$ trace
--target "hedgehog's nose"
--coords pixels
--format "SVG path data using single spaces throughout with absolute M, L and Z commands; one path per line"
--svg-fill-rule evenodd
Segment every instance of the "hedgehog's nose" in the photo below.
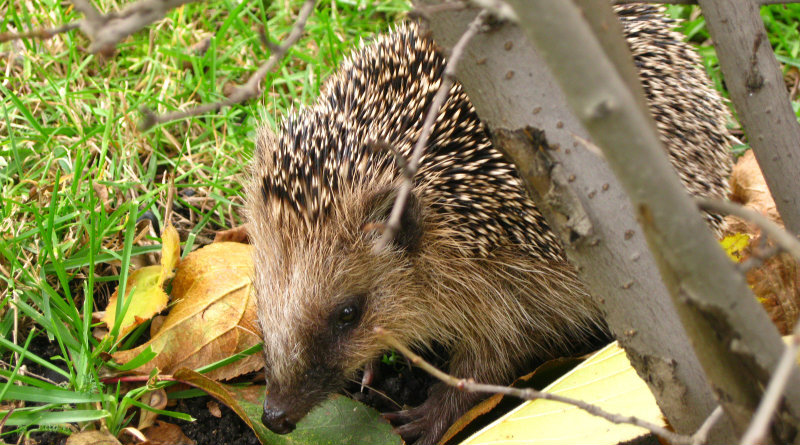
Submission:
M 261 422 L 273 432 L 279 434 L 287 434 L 293 431 L 297 426 L 289 420 L 283 410 L 276 409 L 269 407 L 265 402 L 264 411 Z

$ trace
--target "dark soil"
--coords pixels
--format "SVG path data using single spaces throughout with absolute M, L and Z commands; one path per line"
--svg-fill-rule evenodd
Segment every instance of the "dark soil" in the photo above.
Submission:
M 250 427 L 233 411 L 222 403 L 218 403 L 222 415 L 218 418 L 212 415 L 207 404 L 214 399 L 209 396 L 186 399 L 181 399 L 176 406 L 168 409 L 189 414 L 197 420 L 193 423 L 176 419 L 166 419 L 166 421 L 177 424 L 181 428 L 185 435 L 195 441 L 199 445 L 259 445 L 260 443 Z
M 418 368 L 407 365 L 401 358 L 398 363 L 391 365 L 381 362 L 376 371 L 374 381 L 362 393 L 360 382 L 351 382 L 345 389 L 345 393 L 356 400 L 374 408 L 382 413 L 397 411 L 417 406 L 423 403 L 427 397 L 430 386 L 435 383 L 435 379 L 431 376 Z
M 346 389 L 345 393 L 355 399 L 375 408 L 380 412 L 389 412 L 420 404 L 426 399 L 428 386 L 433 382 L 432 377 L 417 368 L 412 369 L 403 364 L 389 365 L 381 363 L 372 386 L 374 390 L 368 389 L 360 392 L 360 384 L 352 383 Z M 222 403 L 218 403 L 223 414 L 218 418 L 211 414 L 206 404 L 213 399 L 207 396 L 180 400 L 177 406 L 168 409 L 190 414 L 197 421 L 189 422 L 172 419 L 167 420 L 180 426 L 186 436 L 196 441 L 198 445 L 258 445 L 259 443 L 249 426 L 234 412 Z
M 56 342 L 50 342 L 45 335 L 39 334 L 32 339 L 28 349 L 32 353 L 40 357 L 47 359 L 51 359 L 50 362 L 65 370 L 67 369 L 62 360 L 51 360 L 52 357 L 61 355 L 61 351 Z M 61 445 L 66 442 L 67 436 L 56 432 L 47 431 L 45 432 L 35 432 L 29 435 L 30 444 L 55 445 Z M 22 362 L 26 367 L 28 373 L 43 377 L 55 383 L 61 383 L 66 381 L 65 377 L 58 373 L 26 359 Z M 11 434 L 6 436 L 0 436 L 0 440 L 10 444 L 16 444 L 20 439 L 18 434 Z M 13 430 L 16 427 L 5 427 L 1 430 L 4 432 Z M 14 361 L 4 356 L 3 359 L 7 362 L 11 363 Z M 27 338 L 28 332 L 21 336 L 21 338 Z

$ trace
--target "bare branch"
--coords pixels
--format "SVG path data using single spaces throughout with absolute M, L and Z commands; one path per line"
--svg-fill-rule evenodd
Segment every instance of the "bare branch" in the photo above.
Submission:
M 780 361 L 783 347 L 777 331 L 734 266 L 721 250 L 671 169 L 649 117 L 639 112 L 635 99 L 609 61 L 587 21 L 601 16 L 597 11 L 578 8 L 573 1 L 551 2 L 545 0 L 509 0 L 520 18 L 520 25 L 531 40 L 536 43 L 567 97 L 570 105 L 587 128 L 627 192 L 639 216 L 639 220 L 679 315 L 690 336 L 697 356 L 735 430 L 743 433 L 761 399 L 761 392 L 753 382 L 767 383 L 767 377 Z M 800 411 L 800 383 L 786 386 L 792 395 L 783 409 L 790 419 L 798 418 Z M 611 8 L 607 2 L 594 2 L 595 8 Z M 800 373 L 792 372 L 792 382 L 800 382 Z
M 458 79 L 483 122 L 491 130 L 494 145 L 514 163 L 534 201 L 566 248 L 567 255 L 607 315 L 607 321 L 640 375 L 647 374 L 646 380 L 664 413 L 678 432 L 689 435 L 696 431 L 717 405 L 638 226 L 631 206 L 614 175 L 602 158 L 602 153 L 585 142 L 591 138 L 571 112 L 552 74 L 518 27 L 505 23 L 493 27 L 491 32 L 476 35 L 459 65 Z M 451 47 L 478 11 L 450 12 L 434 15 L 430 23 L 434 38 L 440 45 Z M 732 443 L 738 440 L 724 418 L 712 432 L 710 441 Z M 541 129 L 546 137 L 542 145 L 526 136 L 520 145 L 516 138 L 537 133 L 535 129 Z
M 101 12 L 96 9 L 90 0 L 73 0 L 72 2 L 75 7 L 75 9 L 84 14 L 88 22 L 90 22 L 90 27 L 97 27 L 102 26 L 103 22 L 106 20 L 103 16 Z
M 777 224 L 773 222 L 760 213 L 749 209 L 732 202 L 708 198 L 696 198 L 697 205 L 700 209 L 712 212 L 730 214 L 752 222 L 762 229 L 762 231 L 775 241 L 781 248 L 800 260 L 800 241 Z
M 503 0 L 469 0 L 470 3 L 480 8 L 488 11 L 495 17 L 502 20 L 508 20 L 515 23 L 518 19 L 516 14 L 510 6 Z
M 800 159 L 797 155 L 797 142 L 800 138 L 800 126 L 794 113 L 780 66 L 770 44 L 757 4 L 749 0 L 698 0 L 719 59 L 720 65 L 731 99 L 766 180 L 768 187 L 787 230 L 796 235 L 800 234 L 800 196 L 797 192 L 800 182 L 796 174 L 800 169 Z
M 81 22 L 78 21 L 52 28 L 42 28 L 21 32 L 6 32 L 0 33 L 0 43 L 14 40 L 31 38 L 35 38 L 44 40 L 49 39 L 59 34 L 73 30 L 81 26 Z
M 696 445 L 706 444 L 708 441 L 708 437 L 711 430 L 724 415 L 724 411 L 721 406 L 717 406 L 713 412 L 709 415 L 697 431 L 692 436 L 692 442 Z
M 409 12 L 409 16 L 413 19 L 419 17 L 423 18 L 424 20 L 428 20 L 432 14 L 435 14 L 444 11 L 464 10 L 468 8 L 467 3 L 458 1 L 453 2 L 447 2 L 438 4 L 426 5 L 416 5 L 414 9 Z
M 95 53 L 111 54 L 119 41 L 142 29 L 151 23 L 164 17 L 169 10 L 195 0 L 139 0 L 117 13 L 102 14 L 91 4 L 90 0 L 73 0 L 76 9 L 85 14 L 86 20 L 80 22 L 81 29 L 92 41 L 88 51 Z
M 663 427 L 633 416 L 627 416 L 608 412 L 597 406 L 581 400 L 540 391 L 529 388 L 515 388 L 499 385 L 477 383 L 472 379 L 458 378 L 442 371 L 430 364 L 399 341 L 387 331 L 377 326 L 374 330 L 380 341 L 403 354 L 414 365 L 419 367 L 444 383 L 464 391 L 500 394 L 516 397 L 527 400 L 544 399 L 568 404 L 583 410 L 592 415 L 599 417 L 616 424 L 630 424 L 646 429 L 673 444 L 694 445 L 693 438 L 670 431 Z
M 198 106 L 185 111 L 179 111 L 158 115 L 146 109 L 141 110 L 145 117 L 142 127 L 143 131 L 157 124 L 218 111 L 224 107 L 240 103 L 258 97 L 261 93 L 260 84 L 266 76 L 285 55 L 288 51 L 301 37 L 307 21 L 316 2 L 315 0 L 306 0 L 294 25 L 288 36 L 281 45 L 276 47 L 274 52 L 270 56 L 251 76 L 245 84 L 237 87 L 225 100 Z
M 453 47 L 445 68 L 440 86 L 427 111 L 419 139 L 415 145 L 407 167 L 408 174 L 403 176 L 403 180 L 399 187 L 398 194 L 382 236 L 374 246 L 374 252 L 382 252 L 394 238 L 400 226 L 400 220 L 413 185 L 413 179 L 418 170 L 420 160 L 432 131 L 433 125 L 443 104 L 449 95 L 454 82 L 458 62 L 469 40 L 475 36 L 486 19 L 489 15 L 489 11 L 483 10 L 469 25 L 461 37 Z
M 772 417 L 782 396 L 792 371 L 795 366 L 795 359 L 800 349 L 800 322 L 795 326 L 790 342 L 785 347 L 784 351 L 750 424 L 743 436 L 740 443 L 744 445 L 760 443 L 764 441 Z M 696 199 L 699 208 L 713 212 L 731 214 L 755 223 L 766 234 L 776 242 L 781 248 L 800 260 L 800 241 L 778 225 L 760 213 L 731 202 L 706 198 Z
M 745 445 L 754 445 L 758 443 L 764 443 L 772 418 L 782 398 L 792 372 L 797 366 L 796 362 L 797 356 L 800 351 L 800 323 L 796 324 L 789 342 L 785 347 L 784 352 L 771 378 L 756 412 L 748 428 L 742 438 L 740 444 Z

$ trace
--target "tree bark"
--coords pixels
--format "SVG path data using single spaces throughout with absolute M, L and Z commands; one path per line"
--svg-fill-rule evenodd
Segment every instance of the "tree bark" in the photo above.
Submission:
M 458 77 L 482 119 L 497 136 L 504 130 L 512 134 L 529 127 L 544 130 L 549 146 L 556 149 L 540 153 L 548 163 L 557 165 L 541 180 L 543 192 L 532 193 L 537 204 L 560 236 L 570 258 L 579 270 L 582 278 L 601 303 L 612 332 L 625 349 L 634 366 L 656 396 L 660 407 L 678 432 L 695 431 L 716 406 L 711 389 L 697 360 L 633 214 L 629 199 L 601 155 L 579 148 L 579 140 L 589 140 L 588 133 L 570 111 L 563 94 L 541 58 L 517 26 L 506 24 L 473 38 L 459 66 Z M 446 48 L 453 45 L 476 11 L 440 11 L 432 14 L 428 23 L 435 39 Z M 529 184 L 535 182 L 538 163 L 528 146 L 511 157 Z M 734 443 L 735 436 L 725 421 L 710 434 L 713 443 Z M 566 201 L 558 193 L 576 198 L 577 204 L 548 204 Z
M 744 432 L 761 397 L 760 385 L 766 385 L 781 356 L 783 345 L 777 331 L 752 294 L 743 278 L 725 256 L 671 169 L 649 116 L 641 112 L 636 101 L 609 60 L 595 35 L 587 22 L 604 15 L 602 10 L 611 8 L 609 3 L 597 2 L 592 4 L 593 9 L 580 9 L 572 1 L 552 2 L 545 0 L 510 0 L 524 33 L 536 44 L 565 94 L 569 105 L 600 147 L 631 200 L 663 278 L 701 364 L 711 383 L 718 400 L 730 419 L 737 434 Z M 787 389 L 787 409 L 793 424 L 775 422 L 783 428 L 773 438 L 777 441 L 792 439 L 800 410 L 800 387 Z M 800 383 L 800 374 L 796 369 L 791 378 L 794 385 Z
M 760 15 L 758 5 L 751 0 L 700 0 L 699 3 L 714 43 L 727 87 L 760 167 L 764 174 L 768 186 L 787 229 L 795 235 L 800 234 L 800 177 L 800 126 L 792 109 L 781 71 L 772 49 Z
M 609 326 L 625 348 L 639 374 L 648 382 L 666 416 L 679 432 L 692 434 L 715 406 L 714 398 L 667 291 L 658 275 L 655 261 L 650 254 L 631 210 L 631 204 L 600 155 L 584 149 L 582 141 L 589 140 L 588 133 L 570 112 L 563 95 L 541 59 L 515 26 L 505 24 L 475 38 L 459 70 L 459 78 L 481 117 L 518 166 L 537 203 L 562 239 L 570 257 L 577 266 L 584 280 L 606 310 Z M 683 234 L 677 250 L 692 249 L 696 234 L 707 239 L 699 242 L 705 253 L 685 264 L 677 264 L 677 290 L 687 289 L 692 299 L 706 291 L 721 291 L 714 283 L 699 286 L 685 282 L 683 274 L 694 279 L 703 274 L 706 257 L 732 274 L 733 292 L 727 295 L 748 295 L 749 291 L 728 263 L 719 264 L 719 249 L 678 183 L 660 151 L 672 187 L 677 187 L 679 198 L 671 197 L 666 201 L 677 201 L 690 212 L 691 228 Z M 684 304 L 682 314 L 703 327 L 711 345 L 702 350 L 720 358 L 731 382 L 720 380 L 742 389 L 736 396 L 737 402 L 745 398 L 753 408 L 759 394 L 752 394 L 753 380 L 735 374 L 742 369 L 740 356 L 730 354 L 730 338 L 714 340 L 716 334 L 703 316 L 688 310 Z M 434 13 L 429 22 L 435 38 L 445 46 L 452 43 L 472 17 L 469 13 L 448 10 Z M 750 294 L 743 298 L 746 312 L 755 308 L 757 326 L 766 327 L 766 355 L 777 358 L 781 348 L 776 332 Z M 671 214 L 666 229 L 661 221 L 655 226 L 663 240 L 673 243 L 672 235 L 683 230 L 684 219 Z M 712 433 L 712 442 L 731 442 L 736 434 L 727 422 Z M 581 78 L 570 80 L 579 84 L 594 76 L 593 62 L 572 70 Z M 524 8 L 516 10 L 526 28 L 532 27 L 531 11 L 542 12 L 526 2 Z M 638 208 L 653 213 L 647 194 L 637 193 Z M 551 150 L 537 150 L 537 129 L 542 129 Z M 651 168 L 641 169 L 642 163 L 625 159 L 630 165 L 638 165 L 635 177 L 651 175 Z M 591 87 L 585 86 L 584 97 L 597 98 Z M 628 134 L 624 137 L 641 143 L 642 137 Z M 562 35 L 550 33 L 549 40 L 560 41 Z M 605 119 L 591 123 L 596 128 L 605 125 Z M 598 45 L 590 50 L 603 54 Z M 747 416 L 738 413 L 739 424 Z M 656 212 L 661 219 L 665 210 L 660 209 Z M 620 111 L 616 108 L 610 111 L 615 117 Z M 549 2 L 543 8 L 552 8 L 555 4 Z M 652 124 L 639 121 L 645 128 Z

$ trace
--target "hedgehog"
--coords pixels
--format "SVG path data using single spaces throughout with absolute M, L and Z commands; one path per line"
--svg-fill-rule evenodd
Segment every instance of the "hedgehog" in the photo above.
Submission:
M 446 58 L 415 23 L 406 23 L 358 48 L 325 83 L 316 102 L 284 119 L 277 134 L 265 126 L 258 131 L 250 181 L 246 190 L 251 242 L 254 246 L 254 285 L 263 337 L 267 388 L 262 422 L 275 433 L 288 433 L 316 405 L 368 368 L 388 349 L 376 337 L 375 326 L 390 331 L 400 342 L 419 351 L 441 346 L 448 352 L 447 372 L 485 382 L 506 383 L 527 364 L 567 354 L 597 338 L 609 336 L 602 312 L 579 279 L 558 240 L 525 191 L 515 168 L 495 147 L 461 86 L 456 81 L 440 110 L 402 215 L 400 229 L 387 249 L 373 249 L 395 201 L 404 172 L 401 160 L 408 157 L 421 132 L 424 116 L 441 83 Z M 672 164 L 691 194 L 723 198 L 731 165 L 725 115 L 719 96 L 713 91 L 696 55 L 657 8 L 646 6 L 616 7 L 647 94 L 647 100 Z M 481 397 L 436 383 L 420 406 L 388 415 L 406 442 L 435 444 L 449 425 Z M 711 227 L 719 230 L 723 223 L 717 216 L 707 216 Z

